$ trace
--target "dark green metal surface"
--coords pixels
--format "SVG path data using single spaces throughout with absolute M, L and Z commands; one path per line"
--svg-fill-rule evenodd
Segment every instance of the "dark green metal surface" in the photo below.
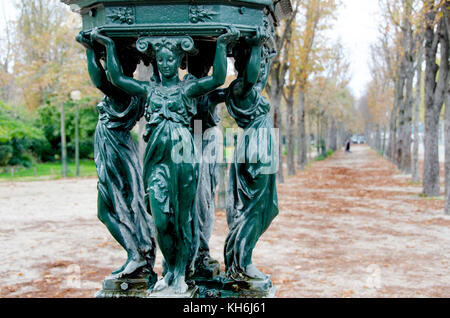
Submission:
M 157 241 L 164 258 L 167 271 L 162 279 L 156 283 L 154 290 L 159 291 L 172 287 L 175 293 L 183 294 L 189 289 L 185 281 L 186 272 L 194 265 L 198 236 L 198 224 L 194 206 L 194 194 L 197 189 L 197 167 L 194 157 L 195 146 L 189 128 L 192 117 L 196 112 L 196 99 L 222 85 L 225 81 L 227 66 L 227 45 L 238 38 L 239 34 L 237 30 L 222 35 L 218 38 L 212 75 L 197 79 L 190 77 L 180 82 L 178 73 L 184 53 L 193 50 L 193 40 L 188 37 L 160 37 L 142 38 L 138 48 L 142 51 L 153 50 L 160 76 L 158 81 L 143 82 L 135 80 L 124 72 L 113 40 L 101 34 L 97 29 L 91 35 L 92 40 L 106 47 L 106 65 L 111 83 L 126 94 L 145 100 L 145 116 L 147 120 L 147 128 L 144 138 L 147 142 L 144 158 L 143 176 L 147 210 L 152 213 L 155 225 Z M 176 162 L 172 153 L 179 142 L 173 138 L 174 134 L 180 137 L 184 142 L 182 162 Z
M 96 53 L 91 39 L 81 34 L 76 38 L 86 49 L 88 69 L 91 79 L 95 86 L 105 94 L 104 99 L 98 105 L 99 118 L 95 133 L 94 144 L 94 154 L 98 177 L 98 217 L 105 225 L 111 234 L 124 249 L 127 253 L 127 260 L 123 266 L 113 272 L 110 278 L 114 279 L 129 278 L 129 277 L 147 279 L 154 282 L 156 278 L 153 268 L 155 260 L 156 249 L 155 234 L 152 228 L 152 219 L 145 206 L 142 176 L 142 167 L 138 157 L 137 144 L 129 133 L 144 112 L 144 101 L 138 97 L 120 92 L 110 82 L 100 61 L 100 56 Z M 133 74 L 137 64 L 137 60 L 131 61 L 127 59 L 123 69 L 128 74 Z
M 278 213 L 278 206 L 275 177 L 277 164 L 276 145 L 269 103 L 262 95 L 269 73 L 271 57 L 275 54 L 273 41 L 275 25 L 291 11 L 290 1 L 248 0 L 168 1 L 62 0 L 83 16 L 83 29 L 76 39 L 86 47 L 89 73 L 93 82 L 106 96 L 99 105 L 99 121 L 96 132 L 95 157 L 99 177 L 98 194 L 98 217 L 128 253 L 127 262 L 104 281 L 99 297 L 163 297 L 173 295 L 180 297 L 272 297 L 276 291 L 269 277 L 252 264 L 252 254 L 256 244 Z M 216 164 L 197 163 L 193 119 L 201 120 L 207 129 L 217 125 L 214 109 L 218 103 L 225 103 L 230 114 L 245 132 L 237 144 L 231 165 L 227 202 L 227 219 L 229 230 L 224 247 L 225 273 L 219 274 L 219 262 L 210 258 L 208 245 L 214 219 L 214 205 L 207 202 L 214 200 Z M 147 143 L 142 168 L 138 158 L 137 147 L 129 132 L 143 115 L 147 121 L 144 139 Z M 147 81 L 136 81 L 132 75 L 140 61 L 153 66 L 154 75 Z M 153 269 L 155 254 L 155 238 L 163 255 L 163 278 L 158 281 Z M 228 88 L 222 88 L 227 74 L 227 56 L 234 56 L 237 77 Z M 179 70 L 187 67 L 188 74 L 180 81 Z M 200 153 L 204 159 L 207 153 Z
M 83 30 L 89 30 L 97 27 L 111 37 L 124 37 L 148 35 L 169 35 L 216 36 L 220 34 L 231 25 L 239 29 L 242 34 L 254 32 L 257 26 L 261 26 L 263 14 L 269 16 L 274 26 L 288 14 L 290 6 L 285 6 L 286 1 L 273 2 L 269 0 L 214 0 L 200 1 L 178 0 L 173 1 L 155 0 L 128 1 L 110 0 L 99 1 L 91 0 L 63 0 L 63 2 L 69 4 L 73 10 L 78 12 L 82 15 L 83 23 Z

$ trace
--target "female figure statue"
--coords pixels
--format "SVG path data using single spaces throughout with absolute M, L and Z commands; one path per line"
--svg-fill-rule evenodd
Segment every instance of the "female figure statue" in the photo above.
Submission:
M 94 51 L 93 45 L 89 33 L 81 32 L 76 38 L 86 49 L 89 74 L 94 85 L 106 95 L 98 105 L 99 118 L 94 137 L 94 150 L 96 167 L 98 175 L 98 217 L 106 226 L 112 235 L 126 251 L 128 256 L 125 264 L 120 268 L 112 273 L 112 278 L 131 277 L 149 277 L 150 282 L 156 281 L 156 274 L 153 270 L 155 259 L 156 244 L 151 226 L 152 222 L 150 214 L 146 211 L 144 201 L 144 189 L 142 179 L 141 166 L 138 156 L 138 148 L 130 133 L 130 131 L 143 114 L 143 99 L 138 96 L 134 96 L 116 88 L 108 79 L 105 71 L 100 61 L 99 52 Z M 122 66 L 124 74 L 131 77 L 135 70 L 138 61 L 128 58 Z
M 269 75 L 270 61 L 269 51 L 261 45 L 268 37 L 267 32 L 258 29 L 257 36 L 247 41 L 251 49 L 236 55 L 235 67 L 238 72 L 238 78 L 232 82 L 227 90 L 226 105 L 230 114 L 236 121 L 239 127 L 244 128 L 244 133 L 239 140 L 230 169 L 229 184 L 227 200 L 227 220 L 230 231 L 226 239 L 224 253 L 226 273 L 228 278 L 237 280 L 258 279 L 268 278 L 252 264 L 252 252 L 258 240 L 278 213 L 278 205 L 276 187 L 276 148 L 272 119 L 269 113 L 270 107 L 268 101 L 261 95 Z
M 196 99 L 220 86 L 225 82 L 227 67 L 227 45 L 239 37 L 238 31 L 232 31 L 218 37 L 212 75 L 201 78 L 180 81 L 178 73 L 186 47 L 184 39 L 179 37 L 165 37 L 151 38 L 151 44 L 156 57 L 157 66 L 160 74 L 160 82 L 142 82 L 125 75 L 118 60 L 114 41 L 94 30 L 93 39 L 106 46 L 109 77 L 114 85 L 129 94 L 146 100 L 147 131 L 144 137 L 148 143 L 144 154 L 144 185 L 146 193 L 147 209 L 151 210 L 154 218 L 157 240 L 167 268 L 164 278 L 157 282 L 153 290 L 158 291 L 172 286 L 175 293 L 185 293 L 188 289 L 185 279 L 187 269 L 198 232 L 194 234 L 193 229 L 197 221 L 194 206 L 197 179 L 194 158 L 194 142 L 189 128 L 192 116 L 196 113 Z M 182 148 L 178 147 L 181 137 Z M 188 160 L 177 160 L 181 157 Z
M 219 274 L 220 268 L 219 262 L 210 256 L 209 241 L 213 232 L 215 212 L 215 199 L 218 175 L 218 170 L 217 161 L 219 154 L 219 144 L 218 135 L 215 130 L 220 120 L 216 110 L 216 106 L 225 101 L 225 89 L 217 89 L 207 94 L 202 96 L 198 100 L 197 109 L 197 113 L 194 119 L 194 129 L 196 121 L 202 121 L 201 130 L 194 131 L 194 136 L 200 139 L 202 144 L 202 149 L 201 160 L 199 164 L 198 189 L 197 189 L 195 205 L 199 226 L 199 246 L 195 266 L 195 277 L 202 277 L 211 278 Z

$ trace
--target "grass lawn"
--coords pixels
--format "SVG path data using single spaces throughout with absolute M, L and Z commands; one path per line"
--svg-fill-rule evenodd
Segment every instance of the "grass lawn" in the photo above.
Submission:
M 12 172 L 13 167 L 6 167 L 0 168 L 0 181 L 26 181 L 39 180 L 58 179 L 62 177 L 62 170 L 60 162 L 55 162 L 51 163 L 47 163 L 37 164 L 29 168 L 19 167 L 14 167 L 14 171 Z M 80 160 L 80 177 L 97 176 L 94 160 Z M 67 177 L 75 177 L 75 162 L 68 162 L 68 170 Z

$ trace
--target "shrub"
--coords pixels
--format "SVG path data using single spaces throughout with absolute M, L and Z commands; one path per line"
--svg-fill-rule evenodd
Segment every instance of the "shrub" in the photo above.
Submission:
M 0 152 L 0 166 L 11 165 L 19 165 L 30 166 L 35 160 L 32 153 L 33 151 L 32 147 L 33 143 L 39 144 L 45 142 L 45 137 L 41 130 L 40 130 L 33 125 L 33 122 L 28 113 L 25 113 L 22 109 L 18 108 L 13 111 L 12 108 L 0 101 L 0 143 L 2 146 Z
M 11 145 L 7 144 L 0 144 L 0 166 L 4 166 L 8 164 L 13 155 L 13 148 Z

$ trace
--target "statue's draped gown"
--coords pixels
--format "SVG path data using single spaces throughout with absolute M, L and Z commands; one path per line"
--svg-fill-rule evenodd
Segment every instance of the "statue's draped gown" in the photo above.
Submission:
M 199 166 L 198 186 L 195 205 L 199 224 L 199 256 L 209 256 L 209 242 L 214 226 L 215 204 L 215 198 L 218 175 L 217 163 L 215 159 L 218 149 L 214 147 L 215 151 L 211 154 L 211 144 L 218 144 L 217 136 L 205 136 L 205 132 L 209 129 L 214 129 L 220 120 L 215 111 L 215 107 L 210 100 L 208 94 L 198 98 L 198 111 L 194 119 L 202 121 L 202 136 L 195 136 L 200 139 L 202 143 L 202 160 Z
M 198 164 L 194 162 L 195 149 L 190 126 L 191 119 L 196 111 L 196 100 L 186 96 L 184 81 L 173 87 L 167 87 L 157 84 L 150 87 L 146 103 L 146 117 L 147 123 L 144 138 L 147 142 L 144 157 L 144 186 L 146 190 L 146 202 L 151 210 L 156 224 L 161 220 L 160 215 L 165 214 L 170 220 L 169 228 L 165 231 L 177 234 L 178 243 L 177 250 L 171 255 L 164 255 L 165 262 L 175 266 L 177 254 L 189 251 L 191 262 L 194 257 L 195 249 L 198 245 L 197 219 L 195 216 L 194 201 L 197 185 L 197 174 Z M 160 241 L 166 239 L 173 239 L 171 235 L 165 236 L 157 231 L 157 238 L 159 245 L 171 243 Z
M 123 105 L 118 105 L 110 97 L 104 97 L 97 107 L 99 112 L 99 118 L 94 137 L 94 152 L 96 167 L 98 175 L 98 188 L 99 198 L 108 208 L 108 212 L 115 221 L 125 226 L 134 236 L 141 254 L 145 256 L 150 265 L 153 266 L 156 246 L 153 240 L 153 235 L 151 215 L 146 211 L 144 201 L 144 189 L 142 179 L 142 169 L 138 154 L 138 147 L 136 141 L 132 138 L 130 131 L 143 114 L 143 100 L 137 97 L 132 97 L 128 106 L 124 109 Z
M 253 250 L 258 240 L 268 227 L 278 212 L 275 169 L 276 165 L 275 151 L 276 146 L 272 119 L 269 113 L 270 107 L 268 101 L 254 88 L 245 98 L 238 98 L 233 95 L 233 86 L 241 79 L 237 79 L 229 87 L 226 99 L 226 105 L 230 114 L 236 121 L 238 126 L 244 129 L 244 133 L 239 140 L 234 153 L 234 158 L 230 168 L 227 202 L 227 220 L 230 231 L 226 239 L 224 255 L 227 274 L 236 278 L 240 276 L 251 262 Z

